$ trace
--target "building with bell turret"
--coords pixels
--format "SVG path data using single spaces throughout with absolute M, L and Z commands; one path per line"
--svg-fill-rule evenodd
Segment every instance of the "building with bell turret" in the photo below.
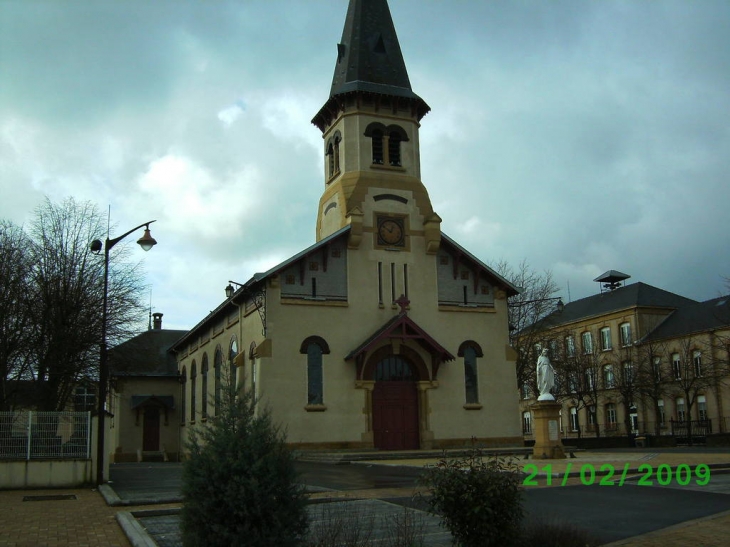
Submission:
M 216 414 L 221 387 L 228 378 L 252 392 L 271 410 L 274 421 L 286 426 L 289 443 L 305 449 L 374 449 L 391 450 L 466 446 L 474 436 L 486 446 L 522 446 L 514 357 L 508 343 L 507 297 L 518 293 L 516 288 L 444 233 L 421 176 L 419 131 L 430 106 L 412 90 L 387 0 L 350 0 L 329 95 L 311 121 L 322 134 L 323 180 L 313 245 L 239 286 L 229 286 L 227 298 L 174 345 L 182 385 L 179 415 L 184 437 Z

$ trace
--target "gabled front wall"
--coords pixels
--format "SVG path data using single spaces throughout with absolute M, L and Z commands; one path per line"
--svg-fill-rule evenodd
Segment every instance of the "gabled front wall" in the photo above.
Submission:
M 479 404 L 466 405 L 463 357 L 442 364 L 434 380 L 430 354 L 416 342 L 404 342 L 427 366 L 428 375 L 418 384 L 422 447 L 465 445 L 473 436 L 493 445 L 519 444 L 521 439 L 516 409 L 514 361 L 507 361 L 506 298 L 504 292 L 489 285 L 489 301 L 478 306 L 438 306 L 438 256 L 426 254 L 424 238 L 410 234 L 408 252 L 376 249 L 374 232 L 367 232 L 358 250 L 346 249 L 346 236 L 327 245 L 327 259 L 322 248 L 287 267 L 266 282 L 266 334 L 264 338 L 259 314 L 252 306 L 242 320 L 230 325 L 214 338 L 197 346 L 180 360 L 180 369 L 186 368 L 188 392 L 192 360 L 197 361 L 197 407 L 202 401 L 201 365 L 203 353 L 208 352 L 209 372 L 211 376 L 214 346 L 235 337 L 239 340 L 238 376 L 250 390 L 255 365 L 255 392 L 271 410 L 275 421 L 285 425 L 290 443 L 309 448 L 364 448 L 373 446 L 370 400 L 374 379 L 359 377 L 356 361 L 344 358 L 399 312 L 391 297 L 405 293 L 404 274 L 408 276 L 409 317 L 455 357 L 463 341 L 477 342 L 484 354 L 477 360 Z M 325 340 L 331 351 L 323 356 L 323 405 L 307 405 L 307 355 L 300 352 L 303 340 L 314 335 Z M 317 297 L 298 289 L 311 287 L 311 277 L 317 278 Z M 370 350 L 364 360 L 381 348 L 387 341 Z M 380 261 L 382 274 L 379 292 L 377 269 Z M 395 292 L 391 285 L 391 263 L 395 274 Z M 212 376 L 208 380 L 209 392 L 214 388 Z M 346 276 L 344 300 L 341 279 Z M 330 287 L 322 297 L 319 287 Z M 209 393 L 209 415 L 213 398 Z

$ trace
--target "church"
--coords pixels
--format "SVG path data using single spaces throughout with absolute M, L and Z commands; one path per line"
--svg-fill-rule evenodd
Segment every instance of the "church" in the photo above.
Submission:
M 412 90 L 387 0 L 350 0 L 329 95 L 311 123 L 322 132 L 323 176 L 314 244 L 267 271 L 255 274 L 245 284 L 227 287 L 226 299 L 172 346 L 182 384 L 177 410 L 184 442 L 190 431 L 215 416 L 221 388 L 228 379 L 253 392 L 271 412 L 274 421 L 286 427 L 288 443 L 302 449 L 369 449 L 392 450 L 464 447 L 474 437 L 484 446 L 522 446 L 514 354 L 508 343 L 507 298 L 519 290 L 441 230 L 441 221 L 421 180 L 419 130 L 430 106 Z

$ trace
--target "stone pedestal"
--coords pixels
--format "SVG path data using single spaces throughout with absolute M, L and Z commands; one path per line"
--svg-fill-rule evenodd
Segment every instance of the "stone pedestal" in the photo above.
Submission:
M 566 458 L 563 448 L 560 435 L 560 416 L 561 404 L 554 401 L 539 401 L 531 406 L 531 410 L 534 418 L 533 435 L 535 439 L 533 454 L 533 459 L 562 459 Z

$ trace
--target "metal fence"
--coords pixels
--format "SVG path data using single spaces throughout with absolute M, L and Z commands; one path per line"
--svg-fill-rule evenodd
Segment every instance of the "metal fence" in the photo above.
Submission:
M 91 419 L 90 412 L 53 412 L 24 411 L 20 412 L 0 412 L 0 459 L 24 460 L 39 459 L 89 459 L 91 455 Z

